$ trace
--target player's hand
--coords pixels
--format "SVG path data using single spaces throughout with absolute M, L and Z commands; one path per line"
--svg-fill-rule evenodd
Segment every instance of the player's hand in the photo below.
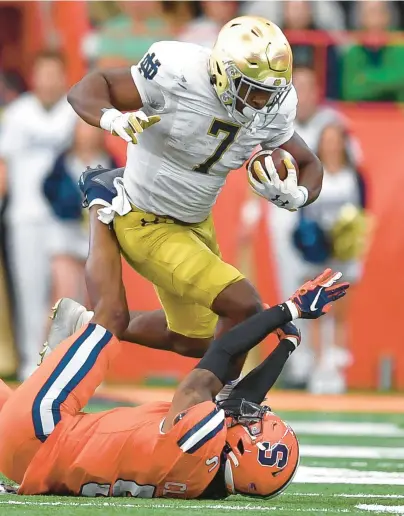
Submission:
M 153 115 L 149 117 L 143 112 L 139 110 L 139 111 L 128 113 L 122 113 L 115 109 L 108 109 L 103 114 L 100 121 L 100 126 L 114 135 L 120 137 L 128 143 L 138 144 L 138 135 L 140 134 L 146 129 L 159 122 L 162 119 L 157 115 Z
M 304 205 L 307 200 L 307 190 L 300 187 L 297 182 L 297 175 L 295 167 L 289 159 L 283 160 L 288 173 L 286 179 L 282 181 L 279 177 L 276 168 L 270 155 L 265 157 L 265 169 L 257 159 L 254 163 L 254 170 L 260 181 L 254 181 L 254 184 L 250 179 L 250 183 L 255 191 L 272 203 L 281 208 L 293 211 Z
M 301 333 L 300 331 L 293 322 L 289 322 L 276 330 L 277 338 L 278 336 L 279 341 L 286 339 L 293 343 L 296 349 L 300 345 L 301 341 Z
M 342 276 L 342 272 L 334 272 L 330 269 L 326 269 L 325 271 L 314 279 L 307 282 L 303 285 L 291 296 L 290 301 L 294 304 L 298 311 L 299 317 L 305 319 L 316 319 L 328 312 L 331 307 L 330 303 L 339 299 L 344 296 L 349 287 L 349 283 L 336 283 Z

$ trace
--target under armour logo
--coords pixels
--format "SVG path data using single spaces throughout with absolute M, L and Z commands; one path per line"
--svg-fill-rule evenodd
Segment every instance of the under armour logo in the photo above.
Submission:
M 141 220 L 141 226 L 143 227 L 150 224 L 158 224 L 160 221 L 161 220 L 157 217 L 156 216 L 154 220 L 145 220 L 143 217 Z
M 289 204 L 289 201 L 281 201 L 279 200 L 281 197 L 278 193 L 275 197 L 270 199 L 273 203 L 274 202 L 277 206 L 284 207 Z
M 153 80 L 158 73 L 158 69 L 161 65 L 160 61 L 155 58 L 155 53 L 149 54 L 148 52 L 144 57 L 140 63 L 139 62 L 138 68 L 139 72 L 148 80 Z

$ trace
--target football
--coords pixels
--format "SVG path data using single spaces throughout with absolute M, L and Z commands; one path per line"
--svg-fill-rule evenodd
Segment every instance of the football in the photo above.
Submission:
M 255 160 L 259 161 L 264 169 L 265 171 L 265 157 L 269 155 L 271 156 L 279 177 L 281 180 L 285 180 L 287 176 L 287 169 L 285 165 L 283 160 L 288 159 L 292 162 L 296 170 L 297 175 L 297 179 L 299 179 L 299 170 L 296 161 L 292 155 L 286 151 L 277 147 L 276 149 L 272 150 L 264 151 L 260 151 L 253 156 L 252 157 L 248 165 L 251 169 L 251 173 L 254 178 L 258 181 L 260 181 L 254 170 L 254 164 Z

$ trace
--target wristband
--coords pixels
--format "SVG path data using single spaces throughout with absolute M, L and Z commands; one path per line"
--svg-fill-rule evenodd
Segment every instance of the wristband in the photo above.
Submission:
M 306 203 L 308 199 L 309 193 L 307 188 L 303 186 L 298 186 L 298 190 L 302 193 L 303 197 L 303 201 L 300 205 L 299 207 L 303 207 Z
M 102 115 L 100 121 L 100 127 L 109 132 L 112 133 L 112 124 L 115 119 L 122 115 L 122 113 L 118 110 L 114 108 L 109 108 L 111 109 L 105 109 L 105 110 Z

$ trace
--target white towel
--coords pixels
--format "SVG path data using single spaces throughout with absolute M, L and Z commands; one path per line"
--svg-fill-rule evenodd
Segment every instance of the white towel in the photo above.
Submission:
M 89 206 L 100 205 L 105 207 L 98 209 L 98 219 L 103 223 L 107 225 L 113 221 L 115 214 L 122 216 L 130 212 L 132 209 L 129 199 L 124 187 L 123 178 L 118 177 L 114 179 L 113 184 L 117 191 L 117 195 L 112 199 L 112 203 L 109 203 L 103 199 L 96 199 L 91 202 Z

